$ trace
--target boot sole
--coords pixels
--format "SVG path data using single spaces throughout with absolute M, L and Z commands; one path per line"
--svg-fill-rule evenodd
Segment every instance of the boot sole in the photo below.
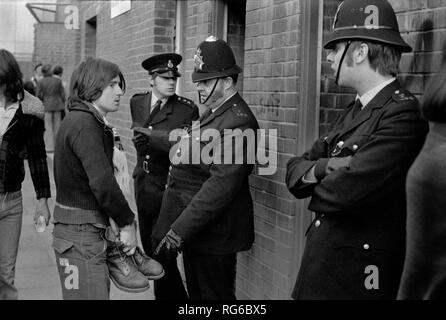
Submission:
M 162 278 L 165 274 L 164 269 L 160 274 L 156 276 L 147 276 L 145 275 L 146 278 L 150 280 L 157 280 Z
M 109 276 L 112 281 L 117 288 L 125 292 L 134 293 L 140 293 L 146 291 L 150 288 L 150 285 L 146 286 L 148 287 L 138 288 L 128 288 L 121 285 L 115 280 L 113 276 L 109 275 L 111 276 Z

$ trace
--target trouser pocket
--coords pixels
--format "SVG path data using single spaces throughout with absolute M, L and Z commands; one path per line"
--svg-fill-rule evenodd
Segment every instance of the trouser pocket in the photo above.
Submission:
M 65 300 L 97 300 L 95 299 L 105 300 L 109 299 L 110 282 L 108 270 L 106 262 L 106 251 L 107 247 L 106 242 L 103 238 L 97 241 L 85 241 L 85 239 L 91 239 L 91 237 L 86 237 L 79 235 L 80 242 L 62 237 L 63 232 L 62 227 L 57 225 L 54 227 L 59 229 L 56 236 L 53 239 L 53 246 L 55 253 L 57 266 L 61 283 L 63 298 Z

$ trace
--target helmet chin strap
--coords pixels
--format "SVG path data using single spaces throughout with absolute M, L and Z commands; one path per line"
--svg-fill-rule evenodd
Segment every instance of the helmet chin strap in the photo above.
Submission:
M 217 78 L 217 80 L 214 85 L 212 89 L 210 94 L 207 96 L 206 100 L 202 102 L 201 100 L 202 100 L 200 91 L 198 91 L 199 99 L 199 103 L 201 104 L 205 104 L 210 98 L 213 94 L 215 89 L 216 89 L 216 86 L 219 81 L 220 78 Z
M 339 65 L 336 76 L 335 83 L 338 87 L 339 85 L 339 79 L 341 68 L 347 52 L 352 42 L 353 41 L 348 41 L 346 45 L 345 49 L 342 55 L 340 60 Z

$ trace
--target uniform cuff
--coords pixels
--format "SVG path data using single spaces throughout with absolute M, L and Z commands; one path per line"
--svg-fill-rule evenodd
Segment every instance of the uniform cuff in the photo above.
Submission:
M 321 180 L 326 176 L 326 169 L 329 159 L 330 158 L 321 158 L 317 160 L 315 166 L 315 176 L 319 182 Z

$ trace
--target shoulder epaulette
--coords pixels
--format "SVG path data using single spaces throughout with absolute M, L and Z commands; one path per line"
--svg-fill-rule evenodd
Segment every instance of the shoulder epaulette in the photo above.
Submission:
M 248 117 L 248 114 L 243 110 L 240 107 L 237 103 L 234 103 L 231 108 L 236 117 Z
M 177 96 L 177 101 L 192 108 L 196 107 L 195 106 L 195 103 L 191 100 L 187 98 L 181 96 Z
M 413 94 L 406 90 L 400 89 L 397 90 L 393 92 L 392 97 L 395 101 L 399 102 L 410 101 L 415 101 L 416 99 L 416 98 Z

